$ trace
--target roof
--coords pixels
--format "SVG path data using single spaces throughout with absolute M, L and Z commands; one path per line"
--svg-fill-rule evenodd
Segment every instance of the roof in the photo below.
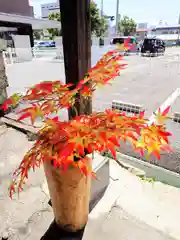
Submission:
M 37 18 L 26 16 L 19 15 L 13 14 L 9 14 L 1 12 L 0 13 L 0 21 L 6 22 L 19 23 L 29 24 L 33 26 L 31 27 L 34 29 L 39 29 L 56 28 L 61 28 L 61 26 L 60 22 L 52 20 L 39 19 Z
M 122 39 L 134 38 L 135 39 L 137 37 L 133 36 L 115 36 L 111 38 L 114 39 L 119 39 L 124 38 Z
M 136 32 L 145 32 L 153 30 L 150 28 L 136 28 Z
M 175 29 L 180 28 L 180 25 L 178 24 L 174 25 L 170 25 L 164 26 L 156 26 L 154 29 L 158 30 L 163 29 Z

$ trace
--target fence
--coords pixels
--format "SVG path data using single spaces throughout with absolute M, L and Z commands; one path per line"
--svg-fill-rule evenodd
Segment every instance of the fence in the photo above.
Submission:
M 6 65 L 7 65 L 23 62 L 27 61 L 31 61 L 33 58 L 33 52 L 32 50 L 27 48 L 28 49 L 20 48 L 7 48 L 6 51 L 3 51 L 3 56 L 5 64 Z
M 9 48 L 5 51 L 3 51 L 3 56 L 5 64 L 5 65 L 17 63 L 19 62 L 19 60 L 15 51 L 15 49 L 11 48 Z

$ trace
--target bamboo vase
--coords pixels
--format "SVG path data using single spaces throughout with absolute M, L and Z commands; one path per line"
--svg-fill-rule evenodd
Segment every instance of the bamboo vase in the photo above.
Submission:
M 77 168 L 70 169 L 65 172 L 58 168 L 54 168 L 50 161 L 44 161 L 44 168 L 47 180 L 50 195 L 53 209 L 55 217 L 56 224 L 65 230 L 71 232 L 75 232 L 84 228 L 86 224 L 88 219 L 89 209 L 90 191 L 91 183 L 91 176 L 86 177 L 85 175 L 81 173 L 79 169 Z M 91 159 L 86 156 L 86 160 L 89 167 L 91 167 Z

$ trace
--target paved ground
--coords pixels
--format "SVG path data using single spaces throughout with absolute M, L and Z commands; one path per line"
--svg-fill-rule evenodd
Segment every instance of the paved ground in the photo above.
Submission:
M 180 56 L 180 49 L 171 49 L 167 49 L 165 56 L 155 57 L 156 58 L 141 57 L 136 55 L 127 57 L 125 57 L 125 60 L 128 64 L 128 68 L 123 72 L 121 77 L 117 78 L 113 83 L 112 87 L 108 86 L 102 89 L 96 91 L 94 98 L 94 104 L 95 108 L 105 108 L 111 105 L 112 100 L 118 100 L 143 105 L 147 111 L 147 116 L 150 116 L 152 112 L 164 102 L 174 90 L 180 86 L 179 81 L 180 70 L 179 66 Z M 52 61 L 50 56 L 48 61 L 46 57 L 45 60 L 37 59 L 32 62 L 21 63 L 8 66 L 7 71 L 10 87 L 8 90 L 9 94 L 16 91 L 23 91 L 25 87 L 30 86 L 40 81 L 62 79 L 60 80 L 65 81 L 63 61 Z M 105 52 L 112 47 L 99 48 L 94 46 L 92 50 L 92 64 L 94 64 L 104 52 Z M 174 112 L 178 107 L 178 102 L 172 107 Z
M 179 64 L 180 58 L 180 54 L 177 57 L 177 52 L 174 52 L 174 49 L 168 49 L 165 56 L 156 57 L 152 58 L 146 57 L 141 57 L 136 55 L 124 58 L 129 65 L 125 71 L 126 72 L 122 72 L 122 76 L 116 79 L 111 87 L 108 86 L 104 89 L 97 90 L 95 94 L 95 107 L 104 108 L 110 104 L 111 104 L 112 100 L 117 100 L 129 103 L 138 104 L 142 105 L 146 110 L 146 115 L 149 116 L 166 100 L 173 91 L 180 86 L 180 82 L 179 78 L 180 72 Z
M 180 219 L 180 215 L 176 211 L 175 205 L 179 203 L 175 196 L 180 191 L 178 189 L 164 185 L 160 183 L 153 184 L 141 181 L 137 177 L 118 167 L 115 162 L 111 162 L 111 176 L 119 180 L 111 183 L 104 197 L 90 215 L 84 239 L 88 240 L 93 239 L 125 239 L 130 240 L 149 239 L 178 239 L 180 235 L 179 234 L 178 225 L 174 220 L 172 224 L 170 219 L 174 217 Z M 111 206 L 113 197 L 116 201 Z M 173 209 L 171 204 L 175 204 Z M 117 198 L 118 193 L 118 190 L 120 194 Z M 172 203 L 172 198 L 174 199 Z

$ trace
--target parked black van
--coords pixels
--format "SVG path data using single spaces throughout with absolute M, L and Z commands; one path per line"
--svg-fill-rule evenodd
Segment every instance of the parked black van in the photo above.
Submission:
M 165 50 L 165 42 L 163 40 L 156 38 L 145 38 L 141 48 L 141 55 L 143 56 L 145 54 L 149 54 L 154 56 L 158 56 L 160 54 L 164 54 Z

